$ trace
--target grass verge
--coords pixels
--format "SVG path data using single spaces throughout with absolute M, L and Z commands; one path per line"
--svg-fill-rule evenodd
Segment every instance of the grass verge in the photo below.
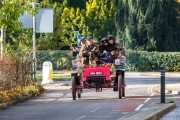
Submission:
M 70 73 L 66 73 L 64 74 L 53 74 L 53 79 L 62 78 L 71 78 L 71 74 Z M 42 79 L 43 75 L 41 74 L 37 74 L 36 77 L 38 79 Z

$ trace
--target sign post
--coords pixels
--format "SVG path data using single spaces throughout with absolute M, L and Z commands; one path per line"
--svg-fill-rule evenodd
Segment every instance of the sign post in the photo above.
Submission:
M 36 16 L 33 16 L 33 81 L 36 81 L 36 24 L 35 26 L 36 22 Z M 39 4 L 35 2 L 30 3 L 32 4 L 32 5 L 34 9 L 36 5 L 37 5 Z
M 51 8 L 40 8 L 39 7 L 38 12 L 35 16 L 31 17 L 30 15 L 25 12 L 24 14 L 20 16 L 19 20 L 22 24 L 23 25 L 22 28 L 33 28 L 33 51 L 32 49 L 33 53 L 33 62 L 32 66 L 33 72 L 33 81 L 36 81 L 36 71 L 37 67 L 36 62 L 37 62 L 36 55 L 36 32 L 41 33 L 53 33 L 53 9 Z M 34 7 L 32 8 L 36 7 L 37 4 L 38 6 L 38 3 L 34 2 L 33 2 L 30 4 Z

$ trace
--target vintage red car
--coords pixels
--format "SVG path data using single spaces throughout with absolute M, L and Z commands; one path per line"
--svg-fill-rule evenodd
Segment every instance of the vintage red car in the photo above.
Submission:
M 74 66 L 78 67 L 77 68 L 76 72 L 71 74 L 72 78 L 71 77 L 72 83 L 72 96 L 73 100 L 76 100 L 76 93 L 79 99 L 80 98 L 81 98 L 82 89 L 86 89 L 95 88 L 96 92 L 98 91 L 102 91 L 102 88 L 113 88 L 114 91 L 118 91 L 119 99 L 120 99 L 123 97 L 125 97 L 125 78 L 124 80 L 125 72 L 125 58 L 122 57 L 121 59 L 116 59 L 115 58 L 114 63 L 105 63 L 98 65 L 90 65 L 82 67 L 83 66 L 79 66 L 81 61 L 80 60 L 76 60 L 72 61 Z

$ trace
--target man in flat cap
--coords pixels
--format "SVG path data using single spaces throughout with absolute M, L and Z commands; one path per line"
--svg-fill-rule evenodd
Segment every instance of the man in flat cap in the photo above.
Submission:
M 93 42 L 93 37 L 91 36 L 87 36 L 86 43 L 87 44 L 82 45 L 81 49 L 80 50 L 79 55 L 82 61 L 82 64 L 85 65 L 89 65 L 89 62 L 90 60 L 93 61 L 91 60 L 98 61 L 99 50 L 99 46 L 94 43 Z

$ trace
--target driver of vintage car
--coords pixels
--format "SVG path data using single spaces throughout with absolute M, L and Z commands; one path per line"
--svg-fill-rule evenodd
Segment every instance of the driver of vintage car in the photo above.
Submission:
M 112 63 L 113 61 L 113 59 L 111 55 L 111 46 L 109 46 L 109 42 L 108 38 L 105 37 L 101 39 L 99 47 L 100 53 L 99 60 L 101 65 L 103 62 Z

